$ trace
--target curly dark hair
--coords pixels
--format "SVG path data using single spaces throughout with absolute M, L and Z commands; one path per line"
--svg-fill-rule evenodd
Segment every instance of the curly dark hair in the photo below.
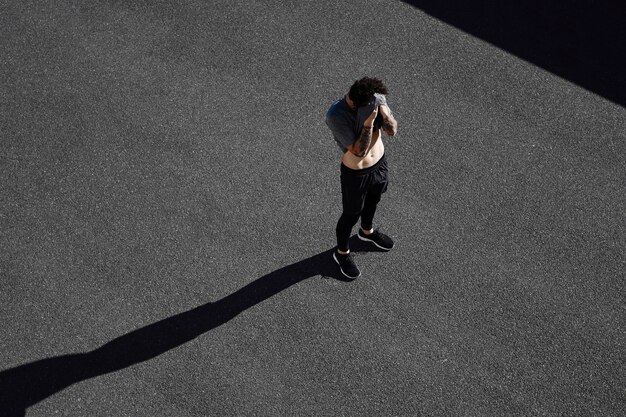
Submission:
M 373 98 L 374 93 L 384 94 L 388 94 L 387 88 L 381 80 L 376 78 L 364 77 L 354 82 L 349 91 L 348 96 L 358 108 L 365 105 Z

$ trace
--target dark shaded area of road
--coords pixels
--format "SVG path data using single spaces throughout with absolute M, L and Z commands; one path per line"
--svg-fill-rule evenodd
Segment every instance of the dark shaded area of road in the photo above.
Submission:
M 515 2 L 505 2 L 494 0 L 483 0 L 468 2 L 457 0 L 403 0 L 408 3 L 445 22 L 471 34 L 612 101 L 626 107 L 626 54 L 624 46 L 626 39 L 626 8 L 623 2 L 611 0 L 558 2 L 535 0 L 527 0 Z

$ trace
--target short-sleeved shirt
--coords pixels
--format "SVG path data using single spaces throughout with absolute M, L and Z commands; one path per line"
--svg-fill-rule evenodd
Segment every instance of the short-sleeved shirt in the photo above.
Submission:
M 375 94 L 372 100 L 366 105 L 358 108 L 356 111 L 350 108 L 344 97 L 336 101 L 331 105 L 326 114 L 326 124 L 330 129 L 337 144 L 344 153 L 347 152 L 349 146 L 353 144 L 359 135 L 364 125 L 364 122 L 376 107 L 387 104 L 385 95 Z

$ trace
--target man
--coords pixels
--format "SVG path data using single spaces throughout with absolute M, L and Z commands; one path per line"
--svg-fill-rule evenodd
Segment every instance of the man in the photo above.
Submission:
M 343 154 L 341 161 L 341 183 L 343 212 L 336 226 L 337 246 L 333 256 L 343 274 L 352 279 L 357 278 L 361 274 L 350 252 L 349 241 L 353 226 L 361 219 L 361 225 L 357 236 L 362 240 L 370 242 L 384 250 L 391 250 L 394 245 L 393 240 L 373 227 L 373 220 L 377 205 L 388 186 L 388 169 L 381 132 L 393 137 L 397 130 L 397 123 L 386 101 L 387 88 L 380 79 L 365 77 L 355 82 L 345 96 L 332 104 L 326 115 L 326 122 Z

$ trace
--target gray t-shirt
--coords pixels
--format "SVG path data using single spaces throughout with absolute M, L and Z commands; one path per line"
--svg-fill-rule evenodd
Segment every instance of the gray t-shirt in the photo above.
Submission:
M 376 107 L 387 104 L 385 95 L 375 94 L 373 98 L 367 105 L 360 107 L 355 111 L 351 109 L 344 98 L 339 99 L 331 105 L 326 114 L 326 124 L 330 129 L 337 144 L 344 153 L 347 152 L 349 146 L 353 144 L 359 135 L 364 125 L 364 122 Z

